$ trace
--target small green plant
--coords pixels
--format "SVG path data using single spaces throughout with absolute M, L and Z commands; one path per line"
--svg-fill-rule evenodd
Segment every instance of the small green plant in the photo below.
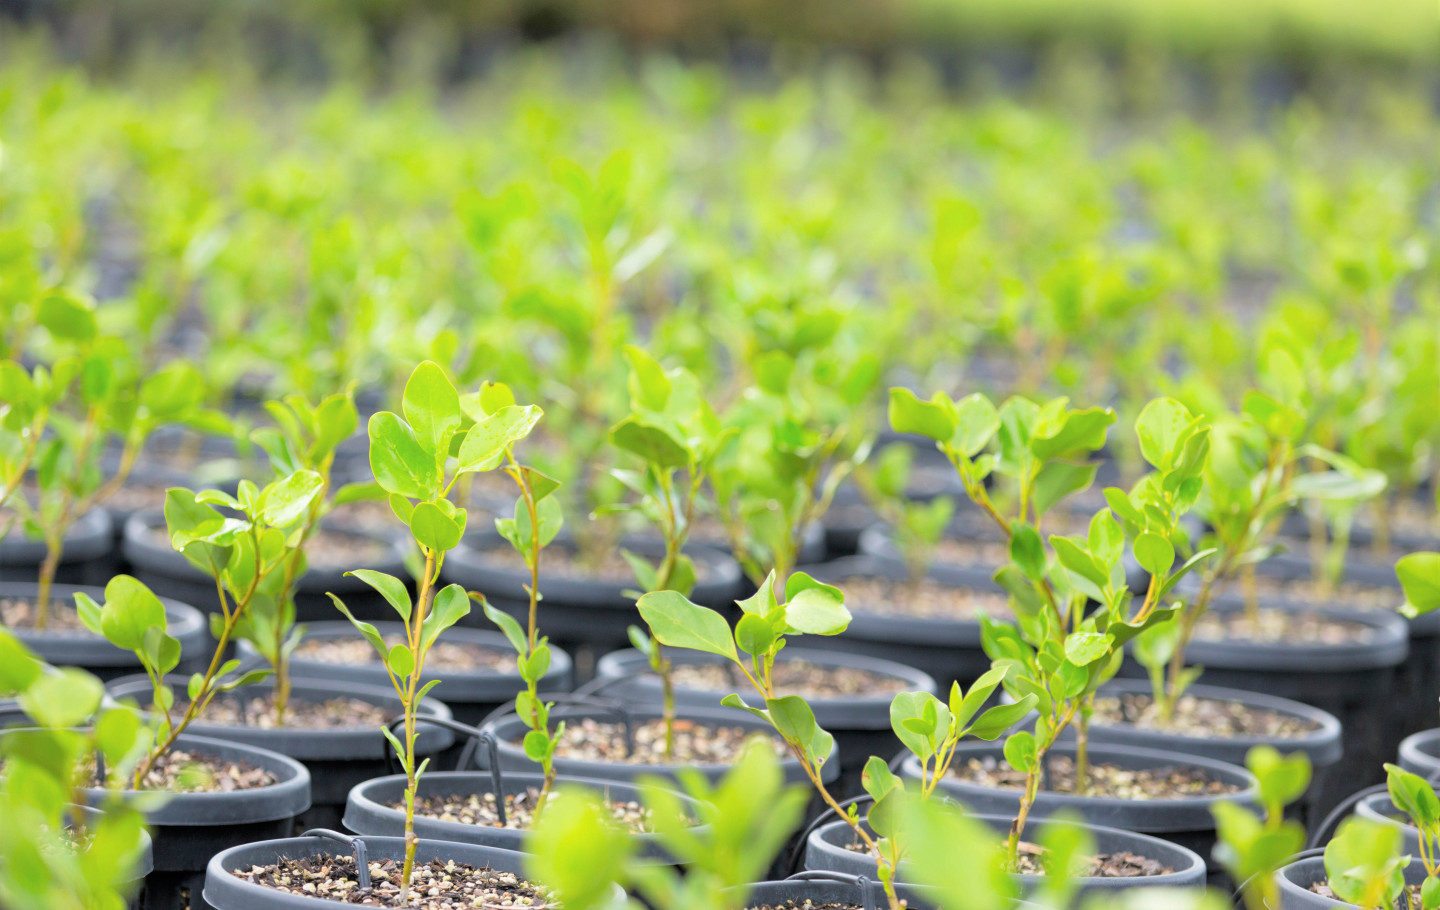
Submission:
M 1387 786 L 1393 805 L 1408 816 L 1417 833 L 1420 850 L 1420 859 L 1427 875 L 1420 891 L 1422 910 L 1434 910 L 1440 906 L 1440 856 L 1436 853 L 1440 845 L 1440 802 L 1430 781 L 1392 764 L 1386 764 Z
M 1340 899 L 1367 910 L 1391 910 L 1405 891 L 1405 872 L 1411 858 L 1401 854 L 1402 832 L 1398 826 L 1364 818 L 1351 816 L 1342 822 L 1335 836 L 1327 845 L 1324 852 L 1324 863 L 1330 888 Z
M 37 454 L 50 416 L 50 409 L 65 392 L 64 385 L 57 385 L 57 379 L 62 380 L 44 366 L 36 366 L 30 373 L 12 360 L 0 361 L 0 508 L 4 507 L 12 495 L 19 489 Z M 0 540 L 4 540 L 15 521 L 13 517 L 0 526 Z
M 322 485 L 287 538 L 288 553 L 275 585 L 263 585 L 236 627 L 236 636 L 250 642 L 273 670 L 273 700 L 276 724 L 283 727 L 291 691 L 290 656 L 304 635 L 304 628 L 295 626 L 295 585 L 307 566 L 305 549 L 326 514 L 336 505 L 377 494 L 372 484 L 351 484 L 335 489 L 331 479 L 336 447 L 354 433 L 359 420 L 351 392 L 331 394 L 313 405 L 297 394 L 265 404 L 276 425 L 254 430 L 250 438 L 266 452 L 275 471 L 281 477 L 305 470 L 320 478 Z
M 1236 803 L 1221 801 L 1212 808 L 1219 839 L 1215 856 L 1235 881 L 1243 885 L 1245 905 L 1250 910 L 1266 910 L 1280 905 L 1275 873 L 1303 848 L 1306 837 L 1304 825 L 1284 818 L 1284 807 L 1300 798 L 1309 786 L 1311 775 L 1310 761 L 1304 753 L 1283 757 L 1272 746 L 1256 746 L 1247 753 L 1246 766 L 1256 776 L 1261 816 Z
M 166 491 L 165 514 L 171 545 L 215 582 L 219 613 L 211 613 L 211 632 L 217 646 L 205 671 L 192 674 L 187 685 L 188 704 L 178 721 L 172 718 L 175 697 L 164 677 L 177 666 L 181 656 L 179 642 L 168 634 L 164 605 L 145 585 L 128 576 L 115 576 L 106 587 L 103 607 L 81 590 L 74 595 L 81 620 L 90 630 L 136 655 L 151 683 L 155 729 L 153 743 L 134 771 L 132 785 L 138 790 L 147 774 L 218 695 L 268 677 L 270 669 L 240 672 L 240 660 L 224 658 L 235 635 L 259 598 L 274 597 L 287 562 L 296 557 L 298 530 L 323 488 L 323 478 L 311 471 L 299 470 L 260 488 L 248 480 L 241 481 L 235 497 L 217 489 L 195 493 L 179 487 Z M 231 518 L 215 509 L 218 504 L 239 515 Z
M 532 429 L 542 414 L 536 406 L 517 407 L 507 388 L 492 385 L 462 398 L 441 367 L 427 360 L 417 365 L 403 389 L 402 415 L 383 410 L 371 416 L 368 426 L 370 467 L 397 517 L 406 525 L 423 558 L 415 601 L 402 580 L 373 570 L 356 570 L 350 573 L 376 589 L 398 613 L 405 628 L 405 641 L 389 647 L 373 625 L 356 619 L 337 596 L 330 595 L 336 606 L 373 645 L 403 706 L 403 740 L 384 730 L 406 773 L 405 858 L 401 876 L 408 894 L 418 840 L 414 830 L 414 799 L 429 759 L 419 762 L 415 751 L 420 703 L 439 681 L 422 682 L 427 654 L 442 633 L 469 613 L 469 597 L 460 585 L 436 586 L 447 553 L 459 544 L 466 529 L 467 511 L 450 501 L 451 492 L 460 476 L 508 465 L 526 493 L 523 511 L 517 503 L 517 519 L 496 523 L 516 546 L 540 540 L 547 530 L 537 517 L 532 486 L 515 462 L 510 448 Z M 508 617 L 503 629 L 519 651 L 525 643 L 518 626 Z
M 934 553 L 954 513 L 955 501 L 948 496 L 938 496 L 928 501 L 916 501 L 906 496 L 914 455 L 910 446 L 895 444 L 884 447 L 867 462 L 854 470 L 854 478 L 868 504 L 891 529 L 907 569 L 907 576 L 913 585 L 923 580 L 933 561 Z

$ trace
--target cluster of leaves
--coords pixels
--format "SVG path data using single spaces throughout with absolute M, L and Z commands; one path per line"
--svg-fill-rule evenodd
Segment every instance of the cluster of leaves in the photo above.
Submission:
M 1276 876 L 1278 870 L 1303 848 L 1307 833 L 1302 823 L 1284 818 L 1284 807 L 1298 800 L 1305 792 L 1311 780 L 1311 763 L 1303 752 L 1283 757 L 1271 746 L 1256 746 L 1247 754 L 1246 766 L 1256 778 L 1258 798 L 1263 813 L 1258 817 L 1247 808 L 1231 802 L 1219 802 L 1211 809 L 1215 818 L 1218 841 L 1215 858 L 1243 889 L 1245 903 L 1249 910 L 1264 910 L 1280 905 Z

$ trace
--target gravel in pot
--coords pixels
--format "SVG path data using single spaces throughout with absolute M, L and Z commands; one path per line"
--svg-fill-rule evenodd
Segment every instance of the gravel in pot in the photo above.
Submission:
M 935 680 L 926 673 L 889 661 L 832 651 L 786 647 L 775 664 L 775 680 L 778 693 L 805 696 L 821 728 L 835 736 L 842 763 L 838 792 L 841 796 L 860 792 L 860 774 L 869 755 L 889 757 L 903 748 L 891 729 L 889 707 L 894 695 L 902 691 L 938 692 Z M 693 651 L 666 649 L 672 664 L 677 708 L 714 708 L 726 694 L 745 690 L 745 680 L 734 673 L 733 664 L 717 656 Z M 606 655 L 598 662 L 594 691 L 630 704 L 655 708 L 662 705 L 661 679 L 650 671 L 647 657 L 632 648 Z M 747 717 L 740 709 L 726 709 Z
M 79 517 L 65 533 L 63 549 L 54 580 L 58 584 L 83 585 L 102 585 L 109 579 L 112 567 L 108 558 L 114 547 L 114 532 L 109 515 L 105 510 L 96 508 Z M 10 532 L 0 542 L 0 582 L 36 582 L 47 548 L 42 540 L 27 535 L 23 522 L 16 521 Z M 0 507 L 0 528 L 10 523 L 15 515 L 7 507 Z
M 43 632 L 34 629 L 34 604 L 39 586 L 33 582 L 0 582 L 0 621 L 33 652 L 50 664 L 83 667 L 104 681 L 141 671 L 141 665 L 133 653 L 119 648 L 87 629 L 81 622 L 75 607 L 74 593 L 84 592 L 101 604 L 105 599 L 103 588 L 66 585 L 53 585 L 47 627 Z M 201 671 L 210 657 L 209 640 L 204 614 L 189 604 L 166 598 L 162 600 L 166 612 L 167 632 L 181 643 L 181 658 L 177 673 Z
M 514 649 L 500 632 L 453 626 L 430 649 L 422 681 L 442 680 L 437 690 L 457 721 L 476 725 L 526 687 L 518 674 Z M 389 678 L 372 645 L 346 620 L 306 624 L 304 637 L 290 659 L 292 674 L 302 677 L 389 687 Z M 539 684 L 540 692 L 568 692 L 574 682 L 570 655 L 552 645 L 550 668 Z M 402 642 L 404 629 L 400 622 L 380 622 L 374 624 L 386 641 Z M 260 660 L 249 641 L 238 642 L 238 656 L 253 661 Z
M 1323 857 L 1316 856 L 1302 859 L 1281 868 L 1276 874 L 1280 895 L 1280 910 L 1335 910 L 1339 908 L 1352 908 L 1356 905 L 1317 893 L 1316 888 L 1325 889 L 1325 884 L 1328 880 Z M 1414 860 L 1404 872 L 1407 885 L 1418 886 L 1424 881 L 1425 874 L 1424 864 Z
M 333 620 L 339 615 L 327 592 L 337 594 L 358 619 L 388 619 L 394 617 L 394 609 L 370 586 L 346 573 L 363 567 L 407 579 L 403 550 L 396 539 L 364 531 L 341 528 L 327 521 L 306 545 L 308 569 L 295 583 L 296 621 Z M 170 545 L 163 513 L 152 511 L 134 515 L 126 525 L 122 551 L 135 570 L 135 575 L 157 594 L 206 607 L 215 601 L 214 578 L 194 566 Z
M 294 678 L 292 682 L 291 706 L 285 726 L 275 726 L 269 682 L 261 683 L 218 696 L 188 729 L 198 734 L 266 749 L 304 763 L 312 782 L 312 803 L 301 824 L 332 827 L 339 823 L 349 791 L 360 782 L 388 773 L 391 748 L 381 732 L 385 724 L 401 716 L 401 702 L 391 689 L 333 680 Z M 450 746 L 454 738 L 452 731 L 433 725 L 420 725 L 417 738 L 417 754 L 435 756 Z M 131 677 L 110 683 L 108 689 L 115 698 L 132 698 L 147 707 L 152 688 L 145 677 Z M 421 713 L 449 719 L 449 708 L 428 696 L 420 705 Z M 184 711 L 185 678 L 167 678 L 177 694 L 173 717 Z
M 1357 787 L 1383 780 L 1383 763 L 1396 753 L 1396 714 L 1407 704 L 1394 696 L 1398 670 L 1408 652 L 1408 631 L 1404 620 L 1396 614 L 1373 611 L 1341 610 L 1308 611 L 1261 604 L 1259 628 L 1252 628 L 1241 605 L 1229 598 L 1216 600 L 1199 624 L 1186 656 L 1189 664 L 1203 667 L 1205 684 L 1277 696 L 1317 707 L 1338 719 L 1344 732 L 1346 751 L 1323 786 L 1311 788 L 1315 796 L 1314 810 L 1324 812 Z M 1128 658 L 1121 671 L 1123 676 L 1145 678 L 1145 670 Z
M 498 789 L 492 772 L 458 771 L 450 772 L 427 772 L 420 780 L 414 820 L 416 834 L 421 838 L 486 845 L 522 851 L 534 818 L 533 810 L 544 779 L 543 774 L 530 772 L 501 774 Z M 404 836 L 404 775 L 394 775 L 363 782 L 349 792 L 343 822 L 347 829 L 363 835 Z M 640 855 L 667 858 L 654 836 L 648 811 L 643 806 L 638 786 L 620 781 L 561 777 L 557 783 L 585 786 L 598 793 L 611 808 L 615 821 L 637 841 Z M 697 802 L 681 794 L 677 799 L 698 819 Z M 502 825 L 495 794 L 504 793 L 505 818 Z M 563 790 L 553 791 L 549 799 L 564 799 Z
M 1186 848 L 1156 837 L 1113 828 L 1086 825 L 1096 845 L 1096 853 L 1088 858 L 1089 868 L 1081 887 L 1082 893 L 1143 888 L 1200 887 L 1206 884 L 1207 866 L 1201 856 Z M 875 861 L 846 822 L 837 819 L 812 831 L 807 839 L 804 858 L 805 869 L 815 871 L 833 871 L 875 877 Z M 1041 857 L 1037 847 L 1028 841 L 1022 842 L 1021 862 L 1027 865 L 1016 877 L 1024 894 L 1033 890 L 1044 874 L 1039 865 Z M 1011 819 L 1003 816 L 971 816 L 990 824 L 1000 836 L 1008 832 Z M 1026 835 L 1034 835 L 1045 823 L 1038 822 Z M 906 879 L 906 867 L 902 861 L 898 877 Z
M 903 565 L 861 555 L 799 568 L 817 579 L 840 588 L 846 594 L 846 606 L 853 616 L 843 636 L 816 636 L 807 647 L 858 654 L 912 667 L 945 684 L 953 680 L 967 687 L 992 666 L 981 646 L 979 615 L 982 611 L 997 618 L 1010 616 L 1006 593 L 984 572 L 935 566 L 918 585 L 911 584 Z
M 319 910 L 340 903 L 354 903 L 359 883 L 353 846 L 343 841 L 313 835 L 248 843 L 219 852 L 209 861 L 204 880 L 204 901 L 218 910 L 259 910 L 263 908 L 293 908 L 297 910 Z M 544 890 L 524 879 L 524 855 L 513 851 L 472 844 L 420 840 L 417 847 L 412 903 L 401 903 L 399 882 L 404 860 L 403 837 L 363 837 L 365 856 L 370 878 L 372 906 L 421 908 L 425 910 L 470 910 L 477 906 L 547 906 Z M 422 888 L 423 900 L 414 902 L 414 887 Z M 516 903 L 501 904 L 508 897 Z
M 603 565 L 591 568 L 578 563 L 574 544 L 561 537 L 545 550 L 541 565 L 543 627 L 552 641 L 586 662 L 577 675 L 584 679 L 591 657 L 628 645 L 627 626 L 641 622 L 631 593 L 636 587 L 633 572 L 617 550 L 607 553 Z M 455 583 L 485 595 L 492 605 L 525 621 L 529 601 L 524 587 L 531 578 L 518 553 L 493 528 L 468 533 L 459 547 L 446 557 L 441 580 Z M 740 566 L 722 551 L 694 545 L 686 550 L 696 564 L 697 580 L 689 599 L 704 606 L 729 611 L 740 592 Z M 626 541 L 624 546 L 642 556 L 655 557 L 664 554 L 657 541 Z M 488 621 L 478 609 L 462 622 L 489 628 Z
M 1136 748 L 1092 745 L 1089 750 L 1093 796 L 1073 793 L 1075 746 L 1063 743 L 1051 749 L 1046 758 L 1047 772 L 1031 812 L 1031 819 L 1044 818 L 1063 808 L 1075 811 L 1088 823 L 1158 836 L 1207 857 L 1215 842 L 1214 820 L 1209 809 L 1220 800 L 1251 802 L 1255 794 L 1253 777 L 1242 767 L 1193 755 Z M 940 789 L 980 814 L 1013 817 L 1019 807 L 1025 775 L 1013 770 L 1003 758 L 1003 743 L 961 742 L 957 748 L 949 773 L 939 783 Z M 909 755 L 901 766 L 902 777 L 919 779 L 919 760 Z

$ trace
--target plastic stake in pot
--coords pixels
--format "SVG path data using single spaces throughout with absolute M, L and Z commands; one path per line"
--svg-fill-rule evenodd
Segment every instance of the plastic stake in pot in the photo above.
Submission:
M 822 871 L 803 871 L 790 876 L 786 881 L 833 881 L 845 883 L 854 883 L 859 890 L 860 898 L 856 903 L 865 910 L 876 910 L 871 880 L 864 875 L 856 876 L 838 872 Z
M 326 838 L 347 845 L 351 848 L 357 872 L 357 882 L 359 890 L 368 891 L 371 887 L 371 880 L 368 865 L 368 857 L 367 850 L 363 838 L 343 834 L 329 829 L 315 828 L 303 832 L 302 837 L 316 836 Z

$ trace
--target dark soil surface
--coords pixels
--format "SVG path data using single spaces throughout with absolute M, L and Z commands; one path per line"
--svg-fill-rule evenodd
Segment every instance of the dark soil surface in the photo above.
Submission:
M 776 661 L 772 678 L 779 695 L 796 695 L 819 700 L 868 695 L 887 696 L 907 689 L 907 682 L 901 678 L 849 667 L 822 665 L 798 659 Z M 672 675 L 677 688 L 719 692 L 736 691 L 737 677 L 728 672 L 734 665 L 728 664 L 684 664 L 675 666 Z
M 1210 778 L 1203 770 L 1178 766 L 1168 766 L 1146 769 L 1127 769 L 1112 764 L 1091 762 L 1089 796 L 1139 800 L 1216 796 L 1240 791 L 1240 787 Z M 1023 789 L 1026 775 L 1013 769 L 1002 759 L 989 757 L 971 760 L 952 768 L 951 775 L 959 779 L 990 788 Z M 1047 792 L 1076 793 L 1075 763 L 1069 756 L 1053 756 L 1047 760 L 1047 772 L 1041 787 Z
M 485 647 L 479 644 L 438 640 L 429 650 L 426 660 L 426 670 L 444 673 L 464 673 L 485 672 L 518 674 L 514 653 Z M 352 638 L 318 639 L 305 639 L 296 649 L 293 655 L 296 659 L 332 664 L 356 666 L 379 663 L 379 656 L 368 641 L 357 636 Z M 384 638 L 388 646 L 404 642 L 403 636 L 394 635 Z
M 278 779 L 270 772 L 240 760 L 224 760 L 173 749 L 153 765 L 142 781 L 142 789 L 178 793 L 229 792 L 259 788 L 276 784 Z
M 460 794 L 416 798 L 415 810 L 417 815 L 444 821 L 490 827 L 500 827 L 494 793 L 487 792 L 483 794 Z M 505 801 L 507 818 L 504 828 L 528 830 L 533 823 L 535 806 L 540 794 L 539 788 L 532 787 L 520 795 L 506 794 Z M 614 820 L 625 829 L 635 833 L 649 832 L 650 813 L 636 801 L 610 801 L 610 807 Z M 405 808 L 402 800 L 395 800 L 388 807 L 401 811 Z M 551 800 L 563 798 L 563 794 L 557 791 L 550 796 Z
M 1228 738 L 1242 736 L 1260 736 L 1274 738 L 1298 738 L 1319 729 L 1319 725 L 1308 719 L 1261 708 L 1249 707 L 1239 702 L 1184 695 L 1178 702 L 1171 722 L 1167 724 L 1161 722 L 1150 695 L 1127 694 L 1117 697 L 1099 696 L 1095 701 L 1094 723 L 1109 726 L 1126 725 L 1194 737 Z
M 94 635 L 82 623 L 73 602 L 52 596 L 45 631 L 35 630 L 35 605 L 33 599 L 10 598 L 0 598 L 0 623 L 9 628 L 22 629 L 39 634 L 56 633 Z
M 981 611 L 995 618 L 1007 618 L 1011 616 L 1007 597 L 1004 593 L 947 586 L 926 578 L 915 584 L 868 576 L 854 576 L 843 580 L 837 586 L 845 592 L 847 606 L 853 612 L 935 619 L 974 620 Z
M 353 904 L 424 910 L 473 910 L 477 908 L 541 908 L 554 906 L 543 888 L 525 881 L 510 873 L 440 860 L 416 864 L 407 901 L 402 899 L 401 878 L 404 864 L 395 860 L 370 861 L 371 889 L 359 889 L 353 856 L 322 856 L 284 860 L 279 863 L 234 871 L 230 874 L 245 881 L 291 894 Z
M 633 726 L 634 751 L 627 753 L 624 727 L 621 723 L 586 718 L 568 721 L 556 754 L 561 758 L 591 761 L 649 765 L 675 763 L 728 764 L 737 757 L 743 744 L 754 731 L 738 726 L 717 727 L 680 718 L 675 721 L 673 758 L 666 758 L 664 751 L 664 723 L 659 719 L 636 722 Z M 778 756 L 787 754 L 783 741 L 772 735 L 767 738 L 774 744 Z
M 1258 612 L 1258 623 L 1253 623 L 1243 611 L 1209 611 L 1196 623 L 1194 636 L 1197 640 L 1216 641 L 1239 639 L 1251 642 L 1339 646 L 1369 642 L 1374 634 L 1371 628 L 1363 624 L 1338 620 L 1307 612 L 1262 607 Z
M 292 697 L 287 706 L 284 726 L 288 728 L 337 730 L 380 728 L 393 719 L 393 713 L 385 708 L 356 698 L 338 697 L 321 702 L 310 701 Z M 198 722 L 224 726 L 241 726 L 259 729 L 277 729 L 273 694 L 246 698 L 218 696 L 205 708 Z M 189 703 L 178 699 L 171 716 L 178 717 L 187 709 Z
M 307 562 L 311 569 L 336 570 L 347 570 L 375 565 L 389 560 L 393 552 L 384 542 L 364 535 L 345 533 L 326 528 L 320 528 L 311 534 L 305 545 Z M 167 548 L 171 546 L 169 534 L 165 527 L 152 527 L 149 535 L 154 545 Z

